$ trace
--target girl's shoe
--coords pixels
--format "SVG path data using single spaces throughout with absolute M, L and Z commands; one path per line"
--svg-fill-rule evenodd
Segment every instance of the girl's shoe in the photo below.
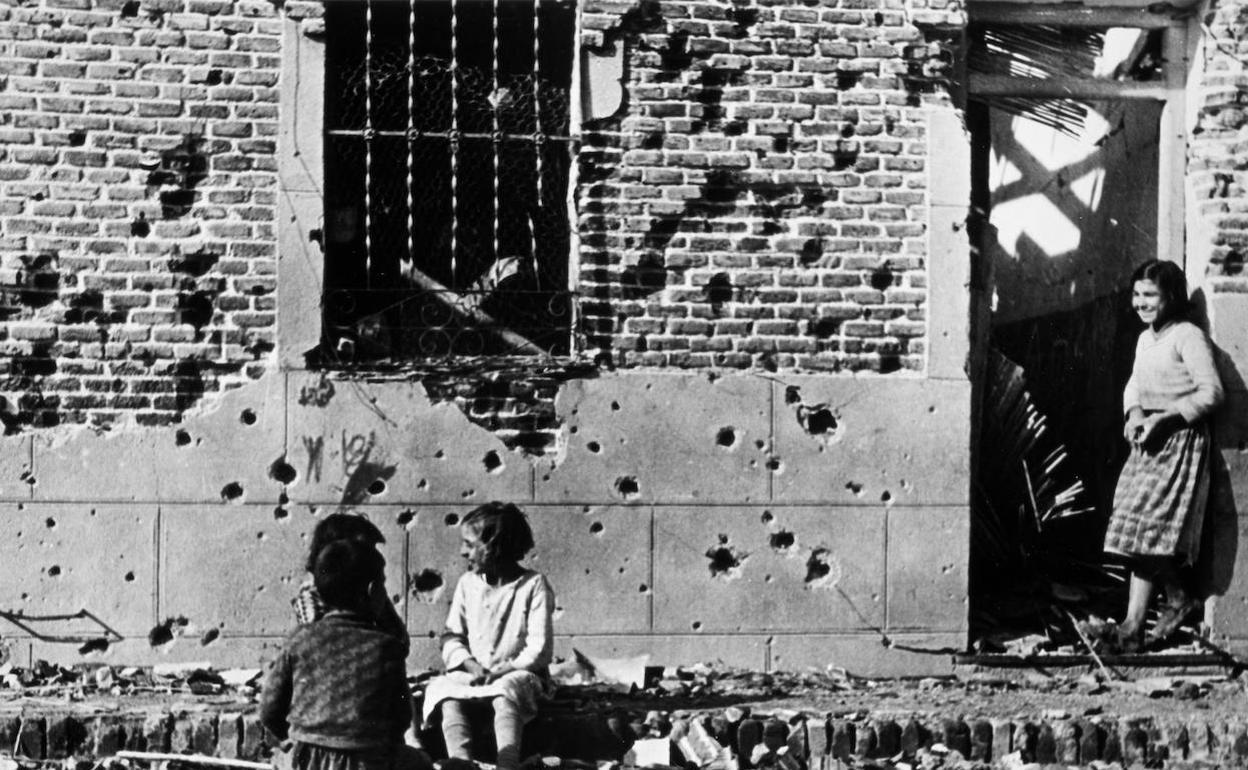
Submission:
M 1150 632 L 1149 637 L 1152 641 L 1161 642 L 1167 640 L 1175 634 L 1189 617 L 1204 605 L 1196 599 L 1186 598 L 1180 601 L 1166 605 L 1161 609 L 1157 621 Z

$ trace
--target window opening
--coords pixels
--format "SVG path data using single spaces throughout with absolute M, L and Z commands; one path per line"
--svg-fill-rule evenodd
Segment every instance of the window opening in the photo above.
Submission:
M 396 362 L 451 356 L 564 354 L 570 351 L 572 308 L 569 278 L 571 239 L 567 195 L 574 146 L 570 115 L 576 8 L 566 0 L 411 0 L 404 2 L 333 0 L 327 4 L 326 151 L 324 339 L 329 355 L 345 363 Z

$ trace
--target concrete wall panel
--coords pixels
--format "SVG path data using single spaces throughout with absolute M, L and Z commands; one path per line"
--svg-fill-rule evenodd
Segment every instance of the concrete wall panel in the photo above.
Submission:
M 661 508 L 655 512 L 655 629 L 656 633 L 853 630 L 884 625 L 884 542 L 885 514 L 883 508 L 769 508 L 761 507 Z
M 335 380 L 308 373 L 290 373 L 288 396 L 288 460 L 297 478 L 287 491 L 293 501 L 337 504 L 347 500 L 372 503 L 415 502 L 479 503 L 495 499 L 524 501 L 532 498 L 532 465 L 528 459 L 509 450 L 489 432 L 471 423 L 458 407 L 448 403 L 432 404 L 419 383 L 407 381 L 369 382 Z
M 657 634 L 653 636 L 633 635 L 577 636 L 561 637 L 556 640 L 556 656 L 563 659 L 571 658 L 574 649 L 594 657 L 613 658 L 649 655 L 653 666 L 667 666 L 707 662 L 721 662 L 727 665 L 759 670 L 767 669 L 768 653 L 768 635 L 672 634 Z
M 894 508 L 888 512 L 888 590 L 888 629 L 913 629 L 960 632 L 966 630 L 970 528 L 970 511 L 964 508 Z
M 649 629 L 650 599 L 650 507 L 598 506 L 527 506 L 527 512 L 537 545 L 524 564 L 546 575 L 557 595 L 556 634 L 643 632 Z M 466 506 L 420 507 L 410 525 L 409 576 L 409 630 L 415 637 L 441 632 L 453 590 L 466 565 L 460 555 L 460 530 L 454 523 L 471 509 Z
M 1243 333 L 1248 327 L 1248 294 L 1234 293 L 1214 293 L 1208 299 L 1208 313 L 1210 317 L 1213 340 L 1224 354 L 1221 369 L 1223 384 L 1229 390 L 1248 391 L 1248 336 Z
M 34 437 L 34 498 L 48 501 L 116 500 L 188 502 L 277 503 L 283 488 L 270 476 L 273 463 L 282 457 L 284 435 L 283 376 L 271 375 L 214 399 L 205 410 L 188 414 L 180 425 L 143 430 L 119 429 L 102 434 L 82 429 Z
M 736 502 L 766 501 L 767 492 L 766 445 L 770 437 L 768 380 L 737 375 L 711 379 L 705 375 L 685 374 L 674 375 L 625 373 L 567 383 L 556 403 L 564 422 L 568 440 L 566 454 L 556 467 L 538 472 L 535 499 L 546 502 Z
M 29 435 L 0 436 L 0 501 L 24 501 L 32 498 L 33 461 L 33 437 Z
M 963 634 L 890 634 L 886 637 L 876 634 L 815 635 L 811 634 L 777 635 L 773 638 L 771 648 L 771 668 L 778 670 L 799 670 L 811 667 L 823 669 L 829 666 L 841 667 L 855 675 L 873 677 L 891 677 L 911 675 L 918 670 L 930 675 L 953 674 L 953 655 L 965 649 L 966 642 Z
M 949 381 L 785 376 L 775 384 L 774 412 L 776 469 L 773 480 L 773 501 L 780 503 L 808 502 L 840 505 L 919 504 L 967 504 L 969 491 L 970 383 Z M 785 403 L 789 400 L 800 396 L 800 403 Z
M 145 635 L 154 620 L 156 506 L 28 503 L 0 505 L 0 563 L 4 563 L 4 580 L 0 582 L 0 607 L 33 616 L 75 613 L 85 609 L 114 631 L 124 635 Z M 89 619 L 29 623 L 37 634 L 105 636 L 103 627 Z M 6 622 L 0 635 L 24 635 L 20 629 Z
M 218 506 L 171 505 L 162 507 L 159 610 L 161 618 L 184 616 L 202 632 L 215 626 L 224 635 L 283 635 L 295 626 L 291 601 L 305 576 L 304 566 L 309 538 L 318 519 L 299 508 L 279 520 L 271 507 L 258 505 Z M 388 567 L 388 587 L 392 595 L 403 596 L 394 566 L 404 564 L 405 533 L 393 523 L 371 516 L 388 540 L 382 548 Z

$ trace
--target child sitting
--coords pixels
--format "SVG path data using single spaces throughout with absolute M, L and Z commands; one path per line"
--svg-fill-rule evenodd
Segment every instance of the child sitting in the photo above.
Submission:
M 376 525 L 360 515 L 336 513 L 321 519 L 313 530 L 306 567 L 309 574 L 292 601 L 297 623 L 304 624 L 316 621 L 325 614 L 325 608 L 312 578 L 318 553 L 328 544 L 338 541 L 355 541 L 374 548 L 386 540 Z M 370 605 L 379 623 L 407 641 L 407 634 L 405 625 L 385 593 L 384 583 L 378 583 L 374 588 Z
M 290 758 L 294 770 L 394 770 L 420 763 L 414 751 L 404 745 L 403 736 L 411 721 L 410 694 L 405 675 L 406 645 L 377 623 L 370 599 L 384 580 L 384 558 L 373 546 L 352 539 L 330 542 L 317 552 L 313 565 L 314 586 L 327 611 L 321 619 L 295 628 L 267 673 L 260 699 L 261 722 L 279 739 L 293 741 Z
M 546 694 L 549 686 L 547 668 L 552 658 L 554 595 L 545 577 L 518 564 L 534 545 L 532 532 L 523 513 L 513 504 L 490 502 L 471 511 L 461 523 L 462 549 L 469 570 L 457 583 L 442 639 L 442 655 L 448 673 L 432 681 L 427 689 L 423 708 L 426 720 L 440 709 L 442 729 L 450 759 L 472 760 L 471 731 L 465 702 L 482 701 L 492 706 L 499 770 L 515 770 L 519 763 L 522 727 L 536 715 L 538 698 Z

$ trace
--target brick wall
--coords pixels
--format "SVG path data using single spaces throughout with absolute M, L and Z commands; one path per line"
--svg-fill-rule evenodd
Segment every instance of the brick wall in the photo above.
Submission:
M 0 6 L 0 355 L 2 418 L 8 430 L 70 422 L 106 426 L 129 414 L 142 424 L 167 424 L 204 395 L 258 376 L 274 343 L 276 151 L 280 38 L 275 5 L 257 0 L 44 0 Z
M 622 365 L 893 371 L 924 368 L 927 290 L 926 273 L 927 167 L 922 105 L 932 84 L 928 60 L 935 52 L 916 23 L 958 22 L 960 14 L 936 8 L 853 0 L 835 3 L 618 2 L 591 0 L 583 5 L 587 45 L 605 49 L 625 45 L 626 105 L 620 116 L 590 127 L 580 159 L 581 287 L 589 344 L 611 350 Z

